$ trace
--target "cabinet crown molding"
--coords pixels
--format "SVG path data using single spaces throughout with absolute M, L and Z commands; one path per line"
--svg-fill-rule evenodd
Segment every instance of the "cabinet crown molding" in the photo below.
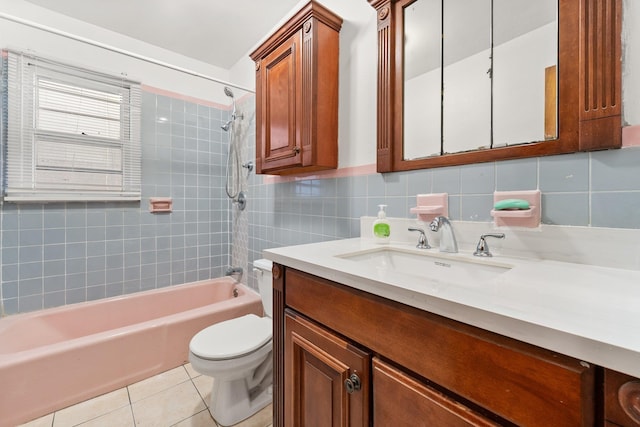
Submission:
M 303 23 L 313 17 L 338 32 L 340 31 L 343 22 L 342 18 L 314 0 L 311 0 L 276 31 L 249 55 L 252 60 L 256 61 L 267 54 L 297 31 L 298 28 L 302 27 Z

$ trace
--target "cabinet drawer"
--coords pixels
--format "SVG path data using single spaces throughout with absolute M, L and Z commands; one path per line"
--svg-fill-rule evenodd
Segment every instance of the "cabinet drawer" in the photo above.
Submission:
M 497 426 L 499 425 L 437 391 L 421 383 L 408 375 L 375 357 L 373 363 L 373 420 L 376 427 L 390 426 L 399 427 L 405 426 L 410 427 L 428 426 L 449 427 L 468 427 L 475 426 L 482 427 Z
M 584 362 L 382 298 L 292 269 L 287 269 L 285 304 L 412 372 L 517 425 L 536 426 L 592 426 L 594 422 L 594 368 Z

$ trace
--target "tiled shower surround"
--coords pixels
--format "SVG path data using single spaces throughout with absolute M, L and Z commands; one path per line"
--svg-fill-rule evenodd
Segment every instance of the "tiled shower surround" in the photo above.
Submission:
M 219 127 L 229 118 L 227 110 L 184 101 L 145 90 L 143 94 L 142 119 L 142 202 L 21 204 L 3 203 L 1 212 L 2 306 L 5 315 L 107 297 L 221 276 L 229 265 L 230 243 L 229 203 L 224 192 L 225 162 L 229 138 Z M 151 214 L 149 210 L 149 197 L 173 197 L 173 212 Z
M 387 203 L 389 216 L 411 218 L 409 209 L 415 205 L 415 195 L 421 193 L 449 192 L 450 217 L 455 220 L 489 222 L 494 191 L 541 189 L 543 194 L 542 207 L 543 222 L 547 224 L 625 228 L 640 228 L 640 147 L 408 172 L 272 182 L 250 173 L 246 184 L 247 208 L 242 214 L 227 199 L 224 188 L 228 135 L 220 130 L 229 112 L 147 92 L 143 99 L 143 203 L 77 203 L 36 205 L 3 203 L 2 208 L 2 299 L 5 315 L 133 292 L 223 275 L 229 265 L 245 267 L 244 281 L 255 287 L 255 275 L 251 273 L 251 261 L 261 257 L 264 248 L 359 236 L 359 217 L 376 215 L 378 204 Z M 239 103 L 245 115 L 242 124 L 246 137 L 241 148 L 247 154 L 243 161 L 253 159 L 255 142 L 254 97 L 246 97 Z M 149 214 L 148 199 L 153 196 L 172 196 L 175 210 L 170 214 Z

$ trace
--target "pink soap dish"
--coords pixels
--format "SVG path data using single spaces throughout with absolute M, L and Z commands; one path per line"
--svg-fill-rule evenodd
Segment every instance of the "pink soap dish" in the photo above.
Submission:
M 494 205 L 497 201 L 508 199 L 522 199 L 529 203 L 529 209 L 515 210 L 498 210 L 492 209 L 490 213 L 494 220 L 496 226 L 500 227 L 504 226 L 511 227 L 535 228 L 539 226 L 541 221 L 541 192 L 538 190 L 531 190 L 527 191 L 514 191 L 494 192 Z
M 410 213 L 417 214 L 419 221 L 429 222 L 438 216 L 448 216 L 448 193 L 436 193 L 434 194 L 418 194 L 416 197 L 417 206 L 410 209 Z
M 510 218 L 527 218 L 531 217 L 535 215 L 537 211 L 537 206 L 530 206 L 530 209 L 519 209 L 491 210 L 491 216 L 495 217 Z
M 422 206 L 414 207 L 410 209 L 410 212 L 416 214 L 425 214 L 436 215 L 443 212 L 444 211 L 444 207 L 440 205 L 435 205 L 437 206 Z

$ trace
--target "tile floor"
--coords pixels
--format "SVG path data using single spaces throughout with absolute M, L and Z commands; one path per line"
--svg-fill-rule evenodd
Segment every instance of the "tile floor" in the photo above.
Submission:
M 218 427 L 208 412 L 209 398 L 213 380 L 194 371 L 189 363 L 123 388 L 60 410 L 25 424 L 21 427 L 69 427 L 73 426 L 92 427 L 131 427 L 142 426 L 165 427 L 173 426 L 180 427 Z M 272 406 L 269 405 L 252 417 L 236 425 L 238 427 L 267 427 L 272 425 Z

